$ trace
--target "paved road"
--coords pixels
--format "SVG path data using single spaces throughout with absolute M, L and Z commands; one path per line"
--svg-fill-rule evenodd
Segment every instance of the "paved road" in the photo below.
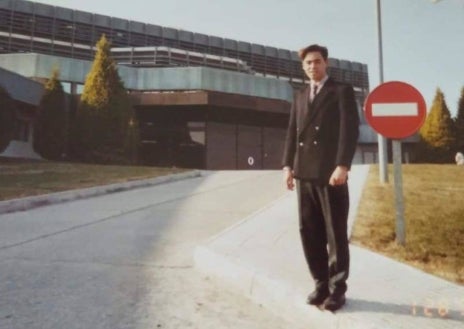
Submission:
M 297 328 L 236 292 L 231 291 L 193 269 L 193 253 L 196 246 L 284 194 L 281 182 L 280 172 L 259 171 L 207 173 L 202 177 L 97 197 L 42 207 L 26 211 L 0 215 L 0 329 L 68 329 L 81 328 L 90 329 L 151 328 L 268 328 L 272 329 Z

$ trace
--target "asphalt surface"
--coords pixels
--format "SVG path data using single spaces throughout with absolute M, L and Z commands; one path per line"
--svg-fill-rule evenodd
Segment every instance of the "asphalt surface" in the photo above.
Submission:
M 82 191 L 66 192 L 68 202 L 64 202 L 61 194 L 50 195 L 46 205 L 38 206 L 34 200 L 23 201 L 22 205 L 29 204 L 31 209 L 0 214 L 0 329 L 50 329 L 191 328 L 267 328 L 274 329 L 297 328 L 285 319 L 194 269 L 193 254 L 195 247 L 282 195 L 284 191 L 272 172 L 203 172 L 201 176 L 186 177 L 182 176 L 171 177 L 164 183 L 93 196 Z M 73 193 L 77 200 L 69 199 Z
M 103 328 L 270 328 L 366 328 L 370 329 L 409 328 L 464 328 L 464 287 L 445 281 L 359 247 L 351 246 L 351 271 L 346 306 L 334 314 L 305 304 L 306 296 L 313 288 L 303 256 L 297 229 L 296 194 L 283 189 L 281 171 L 235 171 L 195 172 L 123 185 L 71 191 L 0 203 L 0 283 L 0 329 Z M 350 233 L 369 166 L 354 166 L 350 175 Z

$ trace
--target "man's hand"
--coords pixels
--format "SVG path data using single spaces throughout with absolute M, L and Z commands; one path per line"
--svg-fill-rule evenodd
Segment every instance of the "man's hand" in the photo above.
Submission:
M 287 189 L 291 191 L 294 189 L 294 181 L 293 172 L 289 167 L 285 167 L 283 170 L 283 175 L 284 183 Z
M 333 173 L 332 174 L 329 180 L 329 185 L 331 185 L 333 186 L 345 184 L 347 182 L 348 172 L 348 168 L 344 166 L 337 166 Z

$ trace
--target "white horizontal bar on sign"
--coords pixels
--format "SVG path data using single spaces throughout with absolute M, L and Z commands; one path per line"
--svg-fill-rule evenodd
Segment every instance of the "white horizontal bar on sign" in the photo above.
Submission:
M 376 103 L 372 105 L 372 116 L 378 117 L 407 116 L 418 116 L 418 103 Z

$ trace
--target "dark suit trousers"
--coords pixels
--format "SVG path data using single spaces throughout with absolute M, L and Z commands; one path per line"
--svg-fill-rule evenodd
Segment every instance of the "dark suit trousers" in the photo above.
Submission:
M 298 197 L 300 233 L 306 260 L 317 289 L 330 289 L 331 293 L 338 295 L 345 293 L 347 287 L 346 282 L 349 272 L 349 252 L 347 232 L 347 221 L 349 206 L 349 197 L 347 184 L 336 186 L 305 180 L 296 180 L 296 184 Z

